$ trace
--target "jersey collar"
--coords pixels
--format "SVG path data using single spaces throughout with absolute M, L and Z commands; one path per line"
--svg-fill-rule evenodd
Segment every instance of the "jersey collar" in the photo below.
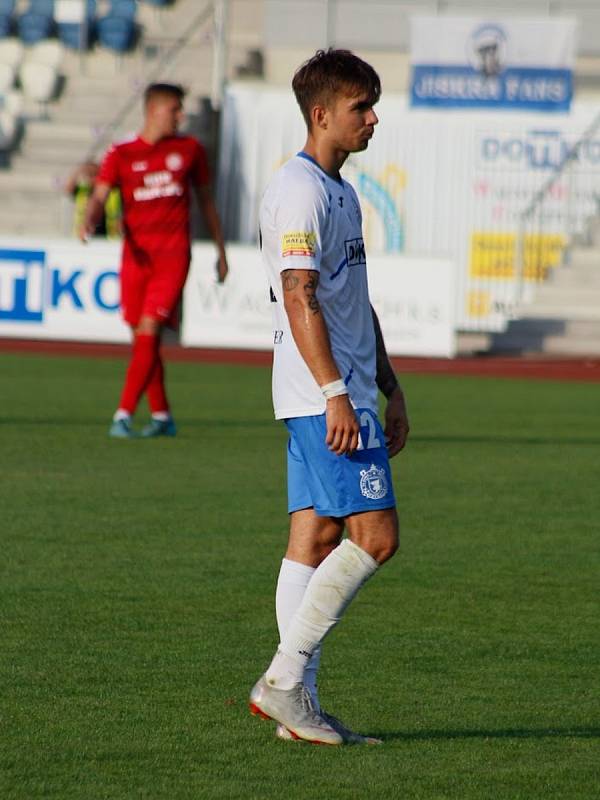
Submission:
M 343 178 L 338 179 L 334 178 L 326 172 L 316 160 L 310 155 L 304 151 L 298 151 L 297 156 L 306 160 L 312 163 L 325 175 L 331 180 L 332 180 L 340 185 L 343 185 Z

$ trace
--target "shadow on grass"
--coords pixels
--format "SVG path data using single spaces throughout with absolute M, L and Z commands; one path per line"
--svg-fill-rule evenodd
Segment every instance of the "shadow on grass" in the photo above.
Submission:
M 415 442 L 436 443 L 482 444 L 503 444 L 512 445 L 516 444 L 531 445 L 574 445 L 579 446 L 586 445 L 596 446 L 600 444 L 600 438 L 577 438 L 556 436 L 545 438 L 541 437 L 478 435 L 447 435 L 443 434 L 437 435 L 428 435 L 410 434 L 409 443 Z
M 477 729 L 471 730 L 438 730 L 407 732 L 402 731 L 373 733 L 372 735 L 387 741 L 397 740 L 404 741 L 450 740 L 473 739 L 511 739 L 577 738 L 590 739 L 600 738 L 600 727 L 575 727 L 571 728 L 551 728 L 529 729 L 511 728 L 496 730 Z

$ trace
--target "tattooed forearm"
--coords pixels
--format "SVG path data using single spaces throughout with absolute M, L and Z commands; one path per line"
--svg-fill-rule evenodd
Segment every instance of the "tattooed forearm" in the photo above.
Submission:
M 303 290 L 303 300 L 314 315 L 320 313 L 320 305 L 316 295 L 319 282 L 319 272 L 312 270 L 285 270 L 281 272 L 282 285 L 284 292 L 291 296 L 291 299 L 295 300 L 301 298 L 301 290 Z M 296 297 L 292 294 L 296 291 Z
M 316 273 L 311 273 L 309 279 L 304 285 L 304 289 L 307 299 L 308 305 L 313 314 L 316 314 L 320 312 L 320 305 L 316 295 L 319 279 L 319 275 Z
M 398 382 L 395 375 L 387 354 L 379 321 L 374 309 L 371 306 L 371 310 L 375 332 L 376 342 L 376 382 L 379 389 L 388 399 L 398 386 Z
M 281 273 L 282 275 L 282 284 L 284 291 L 288 292 L 294 290 L 298 285 L 300 281 L 298 277 L 290 270 L 286 270 Z

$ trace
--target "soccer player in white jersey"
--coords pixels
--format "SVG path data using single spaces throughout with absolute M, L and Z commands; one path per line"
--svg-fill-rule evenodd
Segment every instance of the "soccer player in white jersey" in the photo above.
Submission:
M 276 418 L 284 420 L 288 430 L 288 508 L 290 515 L 289 542 L 278 580 L 275 603 L 281 641 L 270 665 L 250 693 L 251 712 L 278 722 L 278 736 L 331 744 L 377 741 L 353 732 L 320 707 L 316 681 L 321 642 L 338 621 L 361 586 L 395 553 L 398 545 L 398 524 L 389 461 L 404 446 L 409 429 L 404 397 L 388 360 L 378 322 L 369 301 L 365 250 L 362 235 L 360 206 L 354 189 L 339 174 L 349 154 L 366 149 L 378 120 L 373 108 L 380 96 L 380 80 L 372 67 L 347 50 L 320 51 L 296 71 L 292 87 L 308 127 L 306 146 L 276 173 L 265 192 L 259 213 L 263 259 L 271 286 L 274 332 L 273 398 Z M 378 388 L 387 396 L 384 430 L 377 419 Z

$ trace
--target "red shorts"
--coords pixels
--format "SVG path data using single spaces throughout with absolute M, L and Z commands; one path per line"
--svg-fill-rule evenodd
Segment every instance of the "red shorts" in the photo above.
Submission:
M 143 264 L 124 253 L 120 272 L 121 304 L 122 315 L 125 321 L 133 327 L 137 326 L 142 316 L 147 316 L 176 329 L 179 321 L 178 307 L 189 269 L 190 261 L 189 252 L 177 253 L 170 251 L 163 251 L 145 259 Z

